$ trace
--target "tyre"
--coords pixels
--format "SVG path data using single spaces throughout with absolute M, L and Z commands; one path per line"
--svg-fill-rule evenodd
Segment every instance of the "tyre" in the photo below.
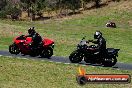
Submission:
M 12 54 L 19 54 L 20 53 L 20 49 L 18 48 L 16 44 L 13 44 L 9 46 L 9 52 Z
M 48 49 L 43 49 L 40 55 L 41 57 L 50 58 L 53 54 L 53 49 L 51 48 L 46 48 Z
M 116 24 L 114 22 L 112 25 L 113 28 L 116 28 Z
M 108 59 L 106 58 L 103 60 L 102 65 L 105 67 L 111 67 L 115 65 L 117 61 L 116 57 L 115 57 Z
M 85 85 L 87 81 L 87 79 L 83 76 L 78 76 L 76 79 L 78 84 L 83 85 Z
M 71 53 L 69 57 L 70 61 L 73 63 L 77 63 L 81 62 L 83 58 L 80 53 L 79 53 L 76 51 L 75 51 Z

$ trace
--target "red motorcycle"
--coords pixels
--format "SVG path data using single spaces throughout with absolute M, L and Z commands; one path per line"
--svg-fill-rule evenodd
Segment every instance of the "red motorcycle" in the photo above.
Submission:
M 52 56 L 53 54 L 54 45 L 54 41 L 46 38 L 42 40 L 42 41 L 37 47 L 33 48 L 31 46 L 32 41 L 32 37 L 27 37 L 23 35 L 22 35 L 18 37 L 17 36 L 14 40 L 14 43 L 9 46 L 9 52 L 12 54 L 16 54 L 16 55 L 20 53 L 24 55 L 37 56 L 41 55 L 39 56 L 43 57 L 48 58 Z

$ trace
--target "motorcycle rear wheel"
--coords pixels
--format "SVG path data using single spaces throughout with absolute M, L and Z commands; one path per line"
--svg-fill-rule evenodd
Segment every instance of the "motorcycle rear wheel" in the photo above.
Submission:
M 71 53 L 69 57 L 70 61 L 73 63 L 77 63 L 81 62 L 83 57 L 76 51 L 75 51 Z
M 115 65 L 117 61 L 116 57 L 113 57 L 109 59 L 105 58 L 103 62 L 102 63 L 103 66 L 106 67 L 111 67 Z
M 53 54 L 53 49 L 51 48 L 46 48 L 48 49 L 43 49 L 40 55 L 42 57 L 46 58 L 50 58 Z

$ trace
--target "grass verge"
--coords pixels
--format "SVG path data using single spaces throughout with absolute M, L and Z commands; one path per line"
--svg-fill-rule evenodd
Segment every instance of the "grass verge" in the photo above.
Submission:
M 0 87 L 3 88 L 96 88 L 118 88 L 131 88 L 132 86 L 131 82 L 130 84 L 87 84 L 83 86 L 78 85 L 76 81 L 76 76 L 78 73 L 78 69 L 79 65 L 69 64 L 69 65 L 61 63 L 55 63 L 46 61 L 34 60 L 22 59 L 18 58 L 0 57 Z M 103 73 L 112 74 L 128 74 L 132 75 L 132 71 L 120 70 L 113 69 L 109 68 L 95 67 L 88 66 L 84 66 L 82 67 L 87 70 L 85 71 L 89 74 L 105 74 Z

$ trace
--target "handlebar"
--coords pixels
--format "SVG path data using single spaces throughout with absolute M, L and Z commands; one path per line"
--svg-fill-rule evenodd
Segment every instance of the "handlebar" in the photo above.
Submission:
M 87 37 L 85 36 L 81 39 L 83 40 Z

